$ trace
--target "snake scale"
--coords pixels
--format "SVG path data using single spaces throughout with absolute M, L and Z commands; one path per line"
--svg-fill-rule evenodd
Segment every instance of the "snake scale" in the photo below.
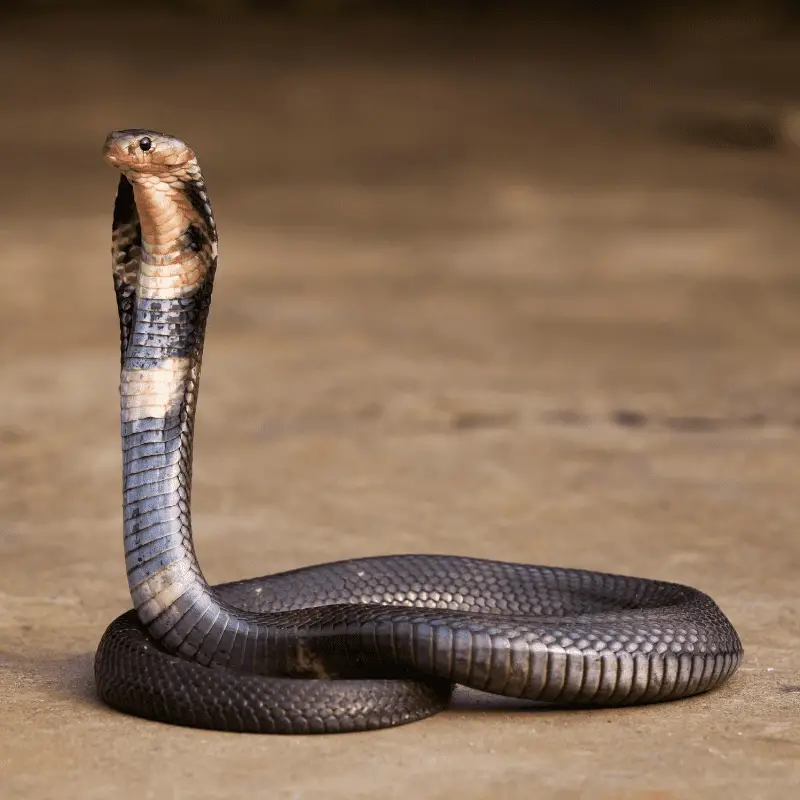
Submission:
M 446 708 L 454 683 L 506 696 L 585 706 L 619 706 L 670 700 L 705 692 L 723 683 L 737 669 L 743 650 L 735 629 L 710 597 L 683 585 L 595 572 L 440 555 L 399 555 L 347 560 L 216 586 L 206 583 L 194 552 L 190 512 L 193 434 L 205 330 L 217 261 L 217 232 L 205 184 L 194 151 L 178 138 L 152 130 L 113 131 L 104 143 L 104 158 L 121 171 L 113 218 L 112 262 L 121 333 L 121 408 L 124 551 L 133 609 L 110 623 L 95 653 L 95 677 L 99 696 L 112 707 L 144 718 L 209 729 L 270 733 L 327 733 L 379 729 L 418 720 Z

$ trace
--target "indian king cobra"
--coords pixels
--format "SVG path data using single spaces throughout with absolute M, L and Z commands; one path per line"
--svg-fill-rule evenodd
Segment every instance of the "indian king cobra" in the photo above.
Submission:
M 103 635 L 94 661 L 98 695 L 112 707 L 144 718 L 209 729 L 272 733 L 328 733 L 379 729 L 418 720 L 446 708 L 455 683 L 506 696 L 581 706 L 620 706 L 670 700 L 706 692 L 727 680 L 737 668 L 743 651 L 737 633 L 713 600 L 702 592 L 679 584 L 594 572 L 440 555 L 396 555 L 345 560 L 217 586 L 207 584 L 194 552 L 190 511 L 193 435 L 205 330 L 217 260 L 217 233 L 204 181 L 194 152 L 182 140 L 151 130 L 112 131 L 104 144 L 104 158 L 121 171 L 113 218 L 112 261 L 121 332 L 121 408 L 124 550 L 133 609 L 113 621 Z

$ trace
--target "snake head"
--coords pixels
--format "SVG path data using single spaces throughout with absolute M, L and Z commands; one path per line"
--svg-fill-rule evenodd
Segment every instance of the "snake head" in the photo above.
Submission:
M 108 135 L 103 148 L 103 155 L 107 162 L 120 169 L 129 180 L 145 179 L 149 175 L 191 174 L 198 169 L 196 157 L 193 151 L 186 143 L 174 136 L 156 131 L 140 129 L 113 131 Z

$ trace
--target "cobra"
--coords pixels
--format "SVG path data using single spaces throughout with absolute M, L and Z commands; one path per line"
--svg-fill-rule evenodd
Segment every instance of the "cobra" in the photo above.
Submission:
M 113 131 L 105 141 L 104 158 L 121 172 L 113 217 L 112 262 L 121 333 L 121 404 L 124 551 L 133 609 L 109 624 L 96 653 L 95 674 L 99 697 L 116 709 L 149 719 L 210 729 L 272 733 L 333 733 L 384 728 L 424 718 L 446 708 L 454 683 L 510 697 L 592 706 L 618 706 L 670 700 L 705 692 L 727 681 L 739 664 L 743 649 L 734 628 L 713 600 L 699 590 L 672 583 L 595 572 L 440 555 L 396 555 L 345 560 L 217 586 L 208 585 L 194 552 L 191 516 L 192 447 L 204 339 L 217 261 L 217 232 L 204 180 L 194 151 L 177 137 L 152 130 Z

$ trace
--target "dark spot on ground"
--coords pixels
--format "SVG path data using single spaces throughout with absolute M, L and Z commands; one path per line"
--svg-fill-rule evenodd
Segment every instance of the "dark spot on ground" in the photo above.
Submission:
M 510 412 L 503 412 L 497 413 L 478 411 L 465 411 L 457 412 L 451 419 L 451 427 L 457 430 L 469 430 L 493 428 L 504 428 L 511 427 L 515 421 L 515 415 Z
M 767 151 L 776 149 L 782 144 L 779 120 L 753 114 L 736 118 L 712 117 L 694 119 L 684 118 L 670 123 L 666 126 L 674 137 L 685 144 L 723 150 L 728 149 L 751 151 Z
M 647 417 L 644 413 L 632 410 L 623 409 L 613 411 L 611 417 L 612 421 L 617 424 L 626 427 L 642 427 L 646 425 L 648 421 Z

